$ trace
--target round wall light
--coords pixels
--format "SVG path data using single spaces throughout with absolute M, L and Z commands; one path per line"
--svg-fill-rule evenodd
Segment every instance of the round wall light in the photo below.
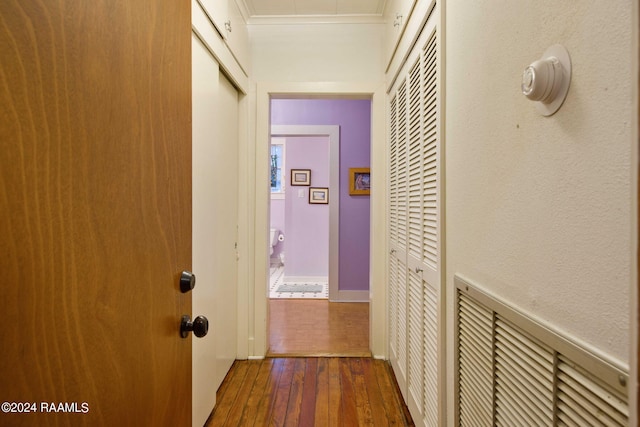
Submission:
M 534 62 L 525 69 L 522 76 L 521 91 L 529 99 L 536 102 L 536 106 L 541 115 L 548 116 L 552 115 L 560 108 L 566 97 L 569 89 L 571 77 L 571 62 L 569 54 L 566 48 L 561 45 L 557 44 L 548 48 L 540 59 Z

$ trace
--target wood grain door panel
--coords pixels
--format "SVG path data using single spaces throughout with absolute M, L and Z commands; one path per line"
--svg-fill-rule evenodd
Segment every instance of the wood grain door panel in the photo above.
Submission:
M 0 306 L 9 324 L 0 330 L 3 353 L 0 362 L 0 401 L 37 403 L 38 414 L 0 413 L 1 425 L 189 425 L 191 413 L 191 340 L 178 337 L 179 315 L 191 313 L 191 297 L 178 292 L 179 272 L 191 266 L 191 177 L 190 2 L 150 0 L 132 2 L 4 0 L 0 5 L 0 139 L 2 146 L 0 173 L 2 296 Z M 42 412 L 42 402 L 72 404 L 66 408 L 89 408 L 87 413 Z

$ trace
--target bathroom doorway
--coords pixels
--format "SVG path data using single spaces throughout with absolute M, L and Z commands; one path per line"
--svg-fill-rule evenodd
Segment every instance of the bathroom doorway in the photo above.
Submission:
M 317 127 L 285 127 L 276 127 L 272 132 L 270 152 L 270 184 L 271 188 L 269 244 L 270 266 L 269 297 L 276 299 L 329 299 L 329 243 L 330 239 L 329 220 L 330 213 L 329 202 L 331 191 L 331 170 L 330 159 L 331 137 L 319 133 L 327 132 Z
M 369 170 L 371 143 L 371 99 L 271 99 L 270 145 L 285 147 L 281 172 L 284 182 L 284 202 L 272 196 L 270 214 L 270 248 L 272 269 L 284 259 L 283 283 L 287 283 L 301 273 L 303 278 L 310 277 L 317 282 L 307 281 L 308 285 L 318 284 L 322 276 L 328 277 L 328 301 L 317 294 L 308 298 L 292 292 L 289 299 L 269 299 L 268 355 L 315 355 L 338 354 L 345 356 L 370 355 L 369 316 L 369 264 L 370 210 L 368 194 L 351 194 L 349 190 L 349 169 Z M 328 270 L 294 270 L 293 258 L 302 254 L 302 258 L 328 261 Z M 289 225 L 298 222 L 302 234 L 307 233 L 306 244 L 295 246 L 291 241 L 299 238 Z M 298 144 L 308 157 L 305 161 L 291 154 L 297 150 L 289 144 Z M 279 158 L 270 157 L 271 171 L 278 172 Z M 282 213 L 273 208 L 279 204 L 285 208 L 282 227 Z M 304 253 L 313 247 L 317 255 Z M 277 148 L 270 148 L 275 155 L 283 150 Z M 277 176 L 272 183 L 278 189 Z M 325 212 L 320 223 L 314 222 Z M 328 164 L 328 173 L 322 169 Z M 279 255 L 284 249 L 284 258 Z M 291 209 L 297 205 L 299 210 Z
M 328 298 L 332 301 L 369 301 L 370 207 L 368 194 L 352 194 L 349 190 L 350 169 L 369 170 L 371 146 L 371 99 L 316 99 L 288 99 L 272 98 L 270 102 L 271 143 L 283 144 L 285 153 L 283 157 L 284 173 L 285 201 L 274 201 L 273 205 L 278 204 L 285 206 L 295 205 L 290 198 L 304 205 L 306 213 L 312 216 L 324 211 L 329 211 L 329 241 Z M 307 137 L 313 139 L 329 136 L 329 177 L 319 169 L 306 167 L 305 163 L 288 156 L 288 139 L 294 137 Z M 293 261 L 288 262 L 289 257 L 304 252 L 304 245 L 295 246 L 288 243 L 290 231 L 278 224 L 279 214 L 271 211 L 270 227 L 274 229 L 274 239 L 279 238 L 283 240 L 270 249 L 276 256 L 284 250 L 284 277 L 301 278 L 309 277 L 314 281 L 328 275 L 317 268 L 306 271 L 288 271 L 289 266 L 293 267 Z M 327 256 L 321 239 L 307 239 L 307 245 L 317 244 Z M 292 182 L 291 172 L 300 173 L 301 182 Z M 299 214 L 293 221 L 304 222 L 306 218 Z M 320 152 L 310 154 L 314 158 L 324 157 Z M 309 197 L 321 197 L 315 204 Z M 290 222 L 285 213 L 284 218 L 285 224 Z

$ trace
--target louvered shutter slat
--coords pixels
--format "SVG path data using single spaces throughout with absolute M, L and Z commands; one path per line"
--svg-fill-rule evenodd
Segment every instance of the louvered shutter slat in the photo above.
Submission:
M 409 242 L 408 246 L 409 254 L 414 257 L 419 258 L 422 252 L 421 247 L 421 234 L 422 230 L 421 223 L 422 190 L 421 173 L 421 128 L 420 124 L 421 114 L 420 107 L 421 103 L 420 92 L 420 71 L 419 64 L 417 61 L 409 72 L 409 88 L 410 98 L 409 125 L 410 131 L 408 173 L 409 177 L 409 214 L 408 218 L 409 230 Z
M 423 218 L 422 225 L 422 261 L 432 268 L 437 269 L 439 259 L 438 248 L 439 240 L 438 225 L 439 221 L 437 207 L 437 199 L 439 192 L 439 172 L 437 168 L 437 158 L 439 151 L 439 144 L 437 130 L 438 113 L 437 62 L 437 40 L 434 32 L 428 40 L 424 47 L 421 64 L 423 77 L 421 90 L 422 94 L 423 113 L 422 122 L 423 146 L 422 159 L 423 177 L 422 184 L 424 197 L 422 214 Z M 429 195 L 434 196 L 429 199 Z
M 407 345 L 407 331 L 406 292 L 407 268 L 405 263 L 399 260 L 398 265 L 398 285 L 398 309 L 397 313 L 398 329 L 398 365 L 401 371 L 401 377 L 406 378 Z
M 438 425 L 438 359 L 439 351 L 438 341 L 439 313 L 438 308 L 439 294 L 438 290 L 428 284 L 423 283 L 424 298 L 423 296 L 424 306 L 423 310 L 425 318 L 424 325 L 424 334 L 423 338 L 424 346 L 424 395 L 422 403 L 425 409 L 425 413 L 426 425 Z
M 423 350 L 422 333 L 422 303 L 421 278 L 414 273 L 410 272 L 409 277 L 409 322 L 408 326 L 409 332 L 409 343 L 408 378 L 409 391 L 417 403 L 423 400 L 422 396 L 423 388 L 422 381 L 423 375 L 422 371 L 423 367 L 422 363 L 423 357 L 422 348 Z

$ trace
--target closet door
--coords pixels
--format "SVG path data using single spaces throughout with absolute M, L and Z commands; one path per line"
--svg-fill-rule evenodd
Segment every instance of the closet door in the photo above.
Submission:
M 406 81 L 404 79 L 391 99 L 389 115 L 391 119 L 390 123 L 389 204 L 389 226 L 390 254 L 389 258 L 390 298 L 390 358 L 401 390 L 404 394 L 406 381 L 407 339 L 406 293 L 407 256 L 406 258 L 407 238 L 407 101 Z
M 238 211 L 238 92 L 222 72 L 219 65 L 212 54 L 196 35 L 192 33 L 192 101 L 193 177 L 192 181 L 193 223 L 192 235 L 193 267 L 197 277 L 197 285 L 193 290 L 193 313 L 206 316 L 211 323 L 207 337 L 193 340 L 193 378 L 192 383 L 193 405 L 193 426 L 203 426 L 215 405 L 216 393 L 237 355 L 237 254 L 236 250 Z
M 435 5 L 397 80 L 399 84 L 391 92 L 389 108 L 389 196 L 389 235 L 391 252 L 389 257 L 390 351 L 392 363 L 398 382 L 415 422 L 426 425 L 436 425 L 440 422 L 439 386 L 444 383 L 440 373 L 444 365 L 442 336 L 443 314 L 442 304 L 441 231 L 441 170 L 439 54 L 437 23 L 439 19 L 438 9 Z

